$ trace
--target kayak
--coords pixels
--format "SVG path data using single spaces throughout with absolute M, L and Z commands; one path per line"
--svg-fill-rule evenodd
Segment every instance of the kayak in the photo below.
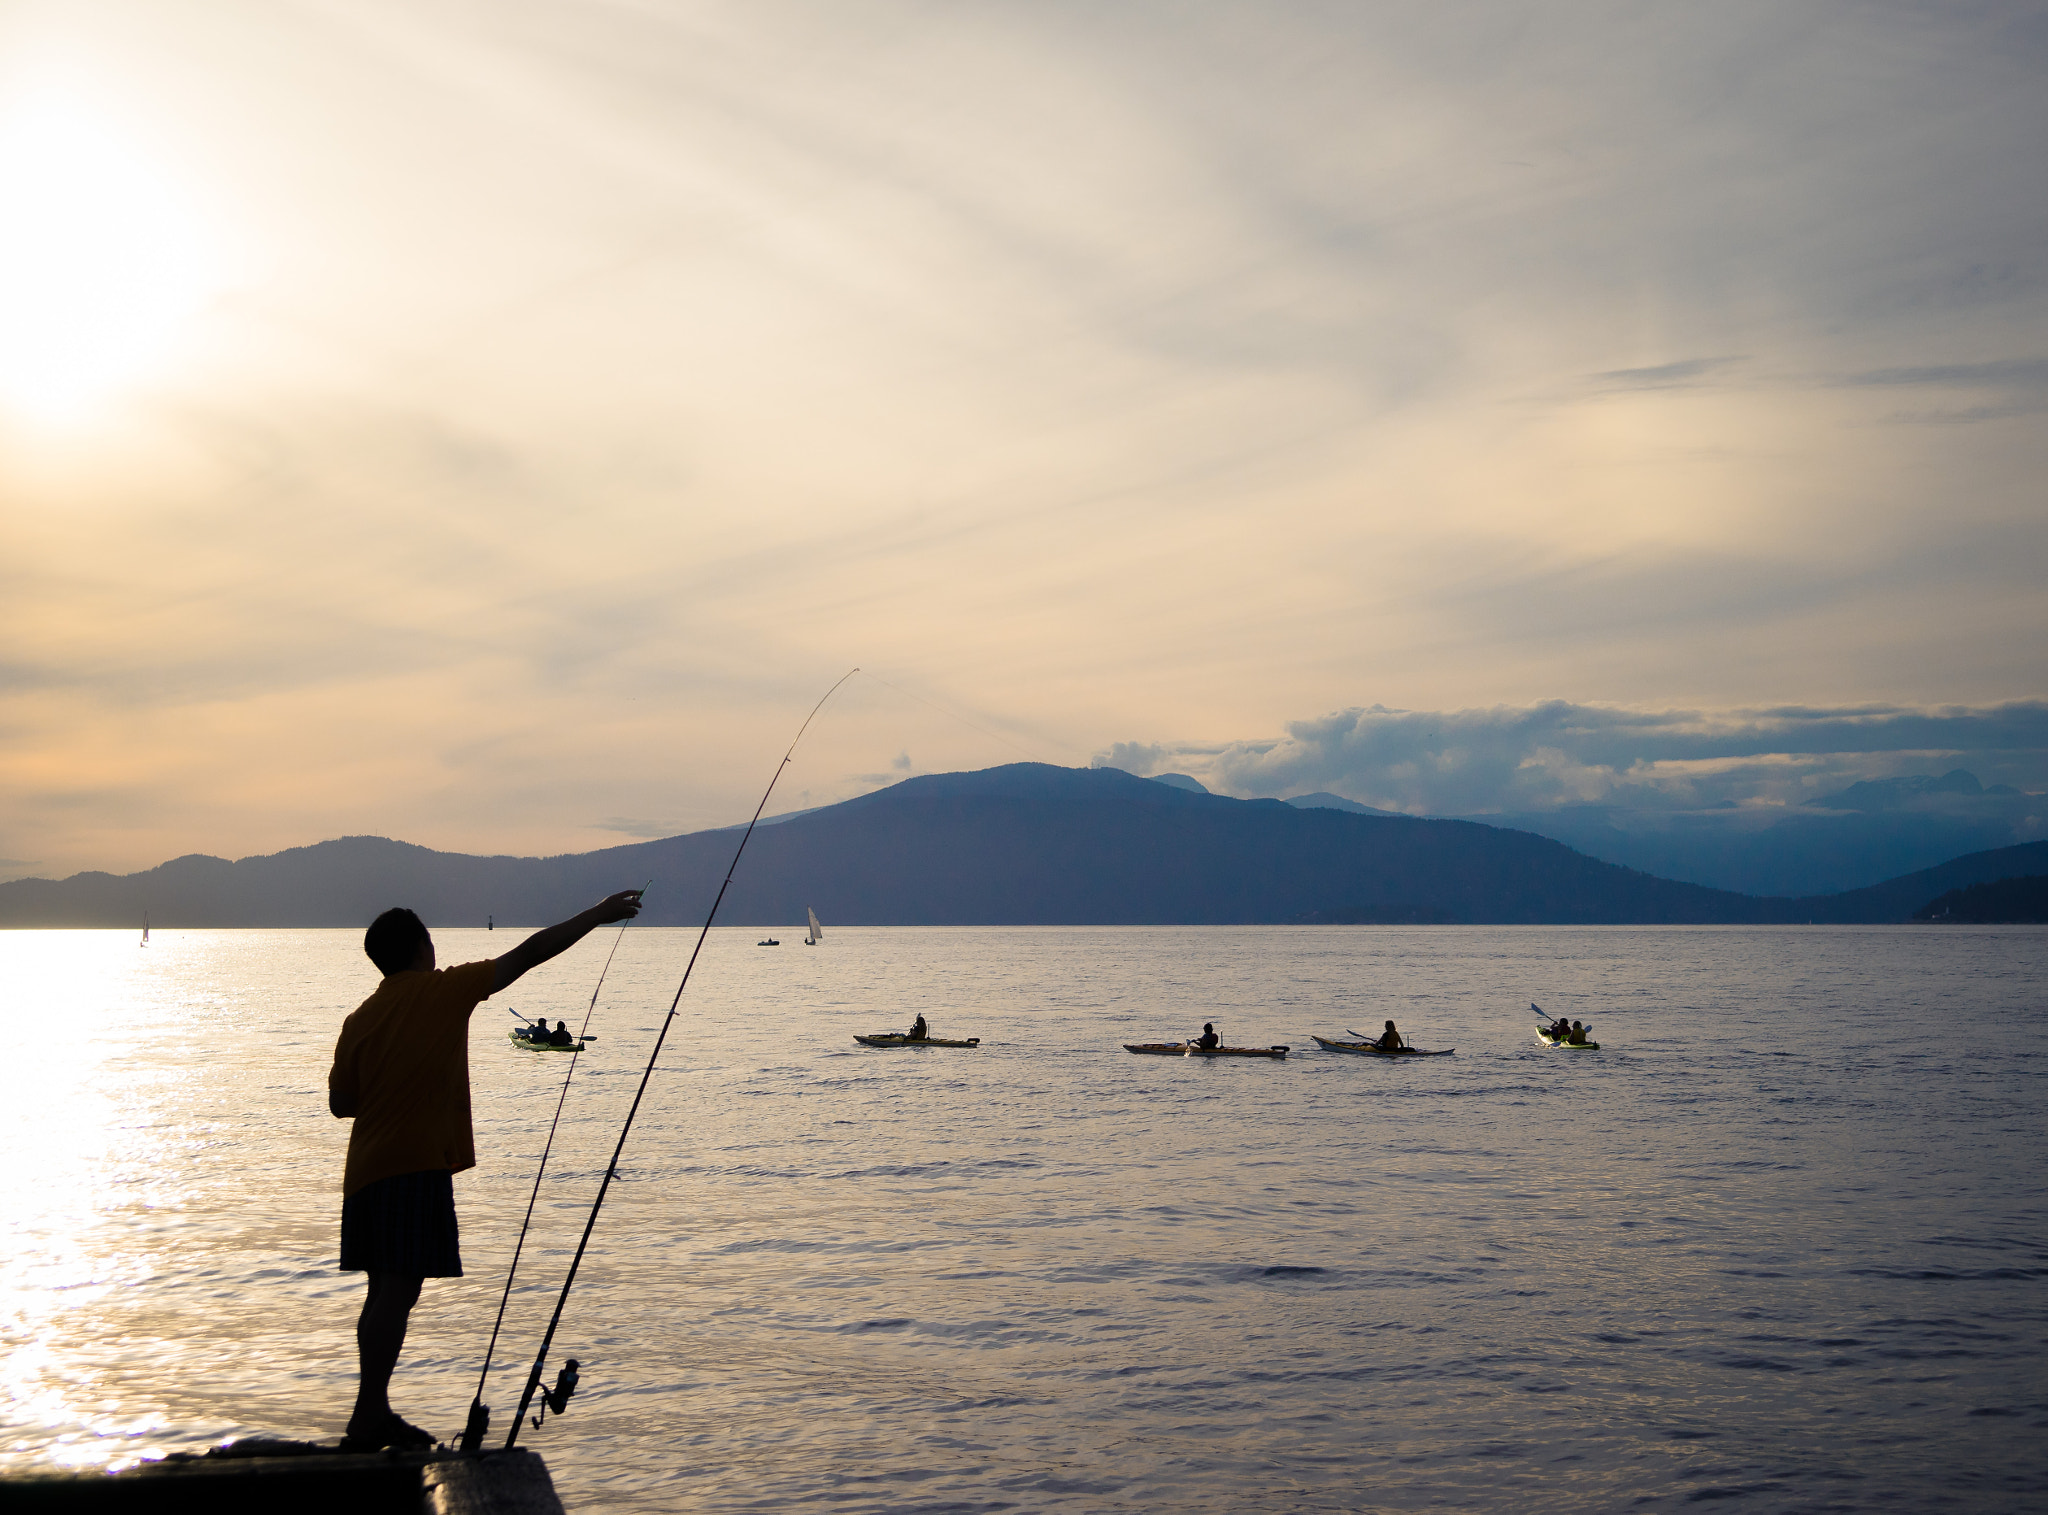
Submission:
M 523 1035 L 516 1029 L 508 1031 L 508 1039 L 518 1046 L 527 1050 L 547 1052 L 573 1052 L 581 1049 L 586 1039 L 580 1038 L 575 1042 L 568 1045 L 560 1045 L 549 1042 L 537 1041 Z
M 1535 1032 L 1537 1040 L 1545 1046 L 1566 1050 L 1599 1050 L 1600 1046 L 1598 1042 L 1589 1041 L 1582 1044 L 1574 1044 L 1552 1038 L 1545 1029 L 1538 1027 Z
M 1456 1049 L 1443 1049 L 1427 1050 L 1405 1047 L 1395 1051 L 1384 1051 L 1371 1042 L 1352 1042 L 1333 1040 L 1315 1036 L 1314 1040 L 1324 1049 L 1337 1052 L 1375 1055 L 1385 1057 L 1419 1057 L 1451 1055 Z
M 1165 1044 L 1123 1044 L 1128 1052 L 1147 1055 L 1209 1057 L 1226 1056 L 1284 1058 L 1291 1049 L 1285 1045 L 1276 1045 L 1264 1048 L 1218 1046 L 1214 1048 L 1204 1048 L 1184 1042 Z
M 853 1038 L 860 1044 L 876 1047 L 932 1047 L 971 1048 L 979 1045 L 980 1038 L 976 1037 L 963 1040 L 956 1040 L 933 1037 L 913 1039 L 899 1033 L 878 1033 L 865 1035 L 857 1035 Z

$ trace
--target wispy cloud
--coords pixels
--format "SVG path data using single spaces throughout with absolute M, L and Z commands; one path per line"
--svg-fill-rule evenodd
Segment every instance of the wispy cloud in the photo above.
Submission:
M 1710 376 L 1725 370 L 1742 361 L 1734 357 L 1714 357 L 1681 360 L 1653 366 L 1612 370 L 1594 375 L 1596 382 L 1605 388 L 1644 390 L 1694 387 Z
M 642 839 L 658 839 L 676 835 L 683 829 L 671 822 L 615 817 L 591 823 L 592 827 L 597 830 L 616 833 Z
M 744 816 L 800 712 L 853 661 L 891 681 L 838 696 L 790 776 L 819 805 L 919 771 L 1080 758 L 1132 733 L 1257 732 L 1370 691 L 1391 706 L 1525 712 L 1458 748 L 1373 751 L 1363 714 L 1345 736 L 1225 742 L 1166 761 L 1222 786 L 1293 775 L 1376 804 L 1465 808 L 1669 780 L 1683 763 L 1786 765 L 1791 756 L 1617 756 L 1534 701 L 1559 689 L 1646 710 L 1872 694 L 1905 709 L 2040 691 L 2048 429 L 2008 423 L 2047 403 L 2048 210 L 2038 190 L 2048 40 L 2028 6 L 1772 5 L 1641 7 L 1563 0 L 1522 21 L 1481 0 L 1408 7 L 850 0 L 824 7 L 526 2 L 514 8 L 108 0 L 31 17 L 107 80 L 244 237 L 253 274 L 195 330 L 190 365 L 67 438 L 1 415 L 0 847 L 52 867 L 145 866 L 185 850 L 245 854 L 344 832 L 380 831 L 459 850 L 549 852 Z
M 1841 382 L 1852 387 L 1896 387 L 1982 389 L 2048 390 L 2048 358 L 2031 360 L 1936 364 L 1876 369 L 1846 376 Z

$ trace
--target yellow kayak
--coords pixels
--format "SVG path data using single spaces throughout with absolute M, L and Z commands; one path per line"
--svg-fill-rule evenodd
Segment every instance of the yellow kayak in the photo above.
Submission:
M 579 1038 L 570 1044 L 564 1045 L 538 1040 L 524 1035 L 516 1028 L 507 1032 L 510 1041 L 523 1049 L 544 1052 L 572 1052 L 582 1049 L 587 1038 Z

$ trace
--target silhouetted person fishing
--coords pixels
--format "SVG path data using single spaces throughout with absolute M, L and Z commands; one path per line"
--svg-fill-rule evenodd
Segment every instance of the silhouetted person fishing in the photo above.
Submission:
M 409 909 L 386 910 L 367 930 L 364 949 L 384 976 L 376 991 L 343 1022 L 329 1079 L 329 1108 L 334 1117 L 354 1119 L 345 1166 L 340 1268 L 369 1274 L 366 1299 L 357 1324 L 360 1387 L 341 1447 L 347 1451 L 432 1447 L 435 1437 L 395 1415 L 388 1402 L 389 1385 L 424 1278 L 462 1276 L 452 1175 L 476 1165 L 468 1075 L 468 1017 L 478 1003 L 570 947 L 595 927 L 637 915 L 641 890 L 625 890 L 559 924 L 541 930 L 501 957 L 437 971 L 434 946 L 425 924 Z

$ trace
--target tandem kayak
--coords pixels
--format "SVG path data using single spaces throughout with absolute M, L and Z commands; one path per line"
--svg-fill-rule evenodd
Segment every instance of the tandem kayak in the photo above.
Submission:
M 977 1047 L 980 1041 L 978 1037 L 959 1040 L 930 1037 L 914 1039 L 899 1033 L 879 1033 L 863 1035 L 858 1034 L 853 1038 L 860 1044 L 876 1047 L 924 1047 L 969 1048 Z
M 1124 1044 L 1126 1050 L 1134 1054 L 1172 1056 L 1215 1057 L 1222 1056 L 1284 1058 L 1290 1050 L 1290 1046 L 1278 1045 L 1262 1048 L 1220 1046 L 1213 1048 L 1204 1048 L 1184 1042 L 1165 1044 Z
M 1535 1032 L 1537 1040 L 1545 1046 L 1564 1050 L 1599 1050 L 1600 1046 L 1598 1042 L 1590 1041 L 1580 1044 L 1575 1044 L 1553 1038 L 1545 1029 L 1538 1027 Z
M 1324 1049 L 1343 1053 L 1366 1054 L 1384 1057 L 1421 1057 L 1451 1055 L 1456 1049 L 1443 1049 L 1427 1050 L 1405 1047 L 1395 1051 L 1384 1051 L 1371 1042 L 1335 1040 L 1314 1036 L 1314 1040 Z
M 578 1038 L 575 1042 L 565 1045 L 544 1041 L 538 1041 L 521 1034 L 518 1029 L 508 1031 L 508 1039 L 515 1045 L 527 1050 L 546 1052 L 574 1052 L 582 1049 L 588 1038 Z

